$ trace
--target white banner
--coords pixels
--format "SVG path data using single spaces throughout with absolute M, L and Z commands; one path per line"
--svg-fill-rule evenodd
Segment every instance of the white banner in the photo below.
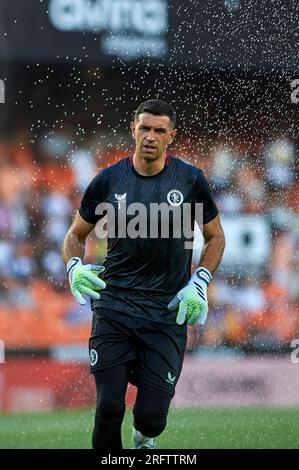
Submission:
M 176 393 L 172 403 L 177 407 L 235 407 L 258 406 L 279 406 L 294 407 L 299 406 L 299 364 L 292 363 L 290 355 L 278 359 L 261 356 L 244 358 L 222 358 L 192 358 L 186 357 L 180 379 L 176 387 Z

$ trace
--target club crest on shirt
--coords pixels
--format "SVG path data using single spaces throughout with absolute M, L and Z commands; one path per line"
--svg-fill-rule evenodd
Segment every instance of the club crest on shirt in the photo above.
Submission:
M 184 199 L 183 196 L 183 195 L 179 190 L 173 189 L 174 190 L 170 190 L 167 195 L 167 200 L 170 205 L 174 206 L 178 206 L 182 204 Z

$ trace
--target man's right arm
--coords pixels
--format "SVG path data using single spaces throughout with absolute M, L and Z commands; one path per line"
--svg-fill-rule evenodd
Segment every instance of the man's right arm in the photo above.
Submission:
M 86 301 L 82 295 L 85 295 L 97 301 L 100 297 L 98 291 L 105 288 L 106 286 L 105 282 L 97 276 L 104 271 L 105 267 L 90 264 L 84 265 L 82 262 L 85 252 L 85 242 L 88 235 L 93 229 L 94 225 L 87 222 L 80 216 L 79 212 L 77 212 L 64 240 L 62 251 L 62 258 L 66 265 L 72 294 L 81 305 L 85 305 Z

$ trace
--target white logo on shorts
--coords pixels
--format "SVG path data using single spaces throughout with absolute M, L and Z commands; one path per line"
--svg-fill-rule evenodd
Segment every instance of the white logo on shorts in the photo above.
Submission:
M 174 384 L 176 377 L 177 376 L 172 376 L 170 372 L 168 372 L 168 375 L 166 381 L 167 382 L 173 385 L 174 385 Z
M 98 359 L 98 354 L 96 350 L 95 349 L 91 349 L 90 352 L 90 362 L 91 366 L 93 366 L 97 363 Z
M 184 197 L 183 199 L 183 194 L 178 190 L 174 189 L 170 191 L 169 191 L 167 195 L 167 200 L 170 205 L 174 206 L 178 206 L 182 204 Z

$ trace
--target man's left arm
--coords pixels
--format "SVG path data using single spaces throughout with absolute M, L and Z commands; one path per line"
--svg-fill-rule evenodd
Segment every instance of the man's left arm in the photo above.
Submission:
M 225 246 L 225 238 L 219 215 L 217 215 L 212 221 L 208 223 L 203 225 L 203 229 L 202 231 L 204 239 L 204 246 L 201 255 L 199 266 L 207 269 L 211 274 L 215 272 L 217 268 L 221 261 Z
M 196 268 L 187 285 L 180 291 L 176 295 L 168 305 L 170 311 L 178 310 L 176 318 L 177 324 L 181 325 L 186 322 L 191 326 L 198 322 L 203 325 L 206 320 L 208 312 L 208 303 L 207 288 L 212 278 L 212 273 L 215 272 L 221 260 L 225 245 L 225 239 L 219 216 L 218 214 L 211 222 L 203 225 L 204 246 L 201 255 L 199 267 Z

